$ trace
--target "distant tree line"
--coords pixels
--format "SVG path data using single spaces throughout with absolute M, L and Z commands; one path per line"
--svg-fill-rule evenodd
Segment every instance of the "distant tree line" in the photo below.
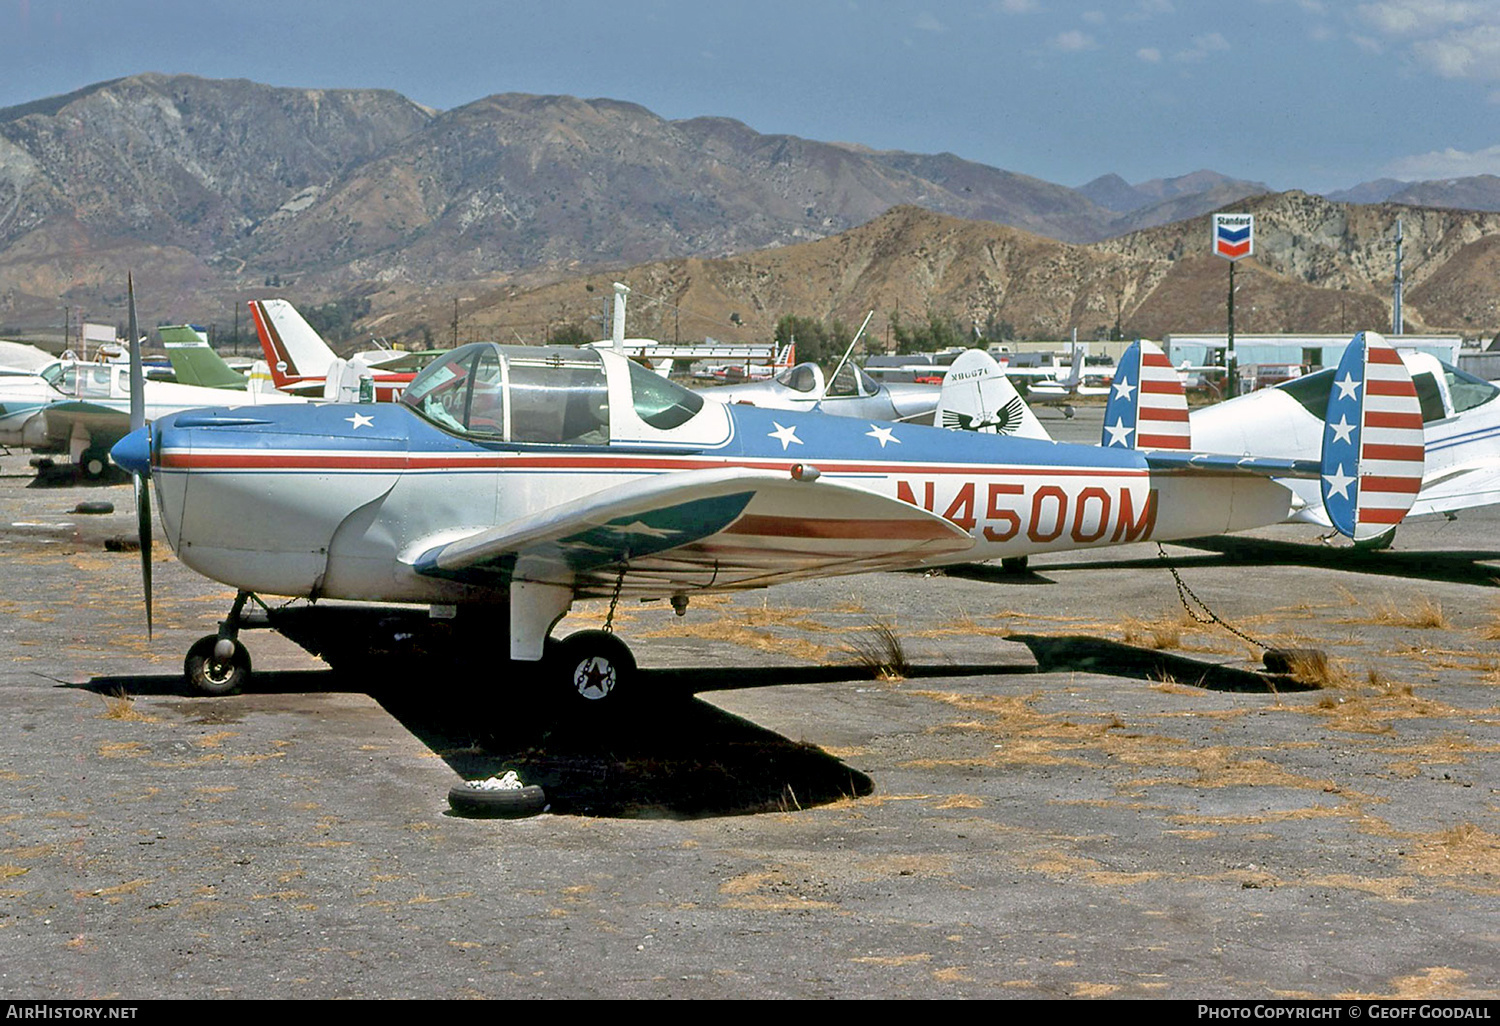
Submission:
M 317 306 L 300 310 L 307 322 L 327 341 L 331 343 L 350 341 L 354 335 L 354 322 L 367 315 L 371 309 L 371 302 L 367 296 L 346 297 Z

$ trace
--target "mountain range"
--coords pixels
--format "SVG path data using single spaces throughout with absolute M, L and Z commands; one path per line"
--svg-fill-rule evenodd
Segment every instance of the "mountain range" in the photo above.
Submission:
M 1208 171 L 1132 185 L 1111 174 L 1074 189 L 944 154 L 913 154 L 759 133 L 730 118 L 664 119 L 637 105 L 615 100 L 503 93 L 440 112 L 388 91 L 294 89 L 148 72 L 0 111 L 0 329 L 58 325 L 64 304 L 94 319 L 118 320 L 126 269 L 135 269 L 146 320 L 230 322 L 234 304 L 278 291 L 303 304 L 356 298 L 369 313 L 360 329 L 429 334 L 451 320 L 454 298 L 469 297 L 467 308 L 500 310 L 524 295 L 562 288 L 585 295 L 579 280 L 603 269 L 649 280 L 735 260 L 774 277 L 771 266 L 871 250 L 857 262 L 865 285 L 912 310 L 943 309 L 965 317 L 1007 308 L 1013 323 L 1053 332 L 1092 324 L 1193 327 L 1166 321 L 1218 303 L 1189 270 L 1207 242 L 1203 214 L 1230 204 L 1266 211 L 1256 264 L 1281 291 L 1340 289 L 1342 308 L 1389 290 L 1384 222 L 1408 207 L 1408 282 L 1437 280 L 1440 266 L 1497 229 L 1480 211 L 1500 210 L 1500 178 L 1421 183 L 1371 182 L 1348 191 L 1348 202 L 1284 193 Z M 737 329 L 761 331 L 774 310 L 822 316 L 863 305 L 865 292 L 847 276 L 772 297 L 729 273 L 714 288 L 741 288 L 722 305 L 744 307 Z M 1454 284 L 1424 305 L 1409 291 L 1409 310 L 1431 325 L 1494 332 L 1476 274 L 1453 268 Z M 1266 301 L 1286 315 L 1328 321 L 1326 302 Z M 918 267 L 923 251 L 945 253 L 942 270 Z M 1200 302 L 1169 298 L 1175 289 L 1203 290 Z M 1020 295 L 1051 296 L 1032 310 Z M 898 267 L 914 277 L 897 287 Z

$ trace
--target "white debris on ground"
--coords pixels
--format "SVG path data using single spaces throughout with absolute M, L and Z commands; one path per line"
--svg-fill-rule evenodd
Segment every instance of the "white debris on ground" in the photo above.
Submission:
M 501 777 L 493 777 L 480 781 L 467 781 L 465 785 L 474 790 L 494 791 L 499 790 L 521 790 L 524 786 L 515 771 L 508 771 Z

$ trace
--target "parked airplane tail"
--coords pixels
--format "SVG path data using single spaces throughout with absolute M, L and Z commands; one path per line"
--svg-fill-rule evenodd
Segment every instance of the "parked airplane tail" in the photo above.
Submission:
M 1147 342 L 1137 363 L 1126 353 L 1106 414 L 1105 445 L 1130 447 L 1133 435 L 1154 472 L 1169 471 L 1184 473 L 1256 470 L 1274 478 L 1319 476 L 1323 505 L 1334 528 L 1356 542 L 1374 542 L 1394 529 L 1414 504 L 1421 487 L 1425 465 L 1425 439 L 1421 407 L 1411 375 L 1397 351 L 1377 332 L 1361 332 L 1349 343 L 1330 383 L 1320 461 L 1286 460 L 1255 456 L 1215 455 L 1191 451 L 1187 445 L 1187 424 L 1172 417 L 1157 420 L 1141 417 L 1140 410 L 1150 397 L 1170 393 L 1148 390 L 1154 365 Z M 1285 471 L 1277 471 L 1271 463 L 1287 463 Z M 1175 379 L 1175 371 L 1167 364 L 1164 371 Z
M 944 378 L 933 423 L 945 428 L 1050 440 L 1050 436 L 1007 378 L 999 363 L 985 351 L 972 349 L 961 354 L 948 369 Z
M 1190 423 L 1185 391 L 1178 375 L 1160 347 L 1148 340 L 1137 340 L 1124 353 L 1117 364 L 1105 413 L 1101 444 L 1105 446 L 1157 450 L 1191 450 Z
M 278 388 L 287 388 L 302 378 L 321 378 L 326 376 L 336 355 L 288 301 L 279 299 L 249 302 L 252 318 L 274 380 Z
M 1325 508 L 1335 528 L 1357 542 L 1374 540 L 1392 530 L 1412 507 L 1421 486 L 1425 464 L 1425 437 L 1420 403 L 1409 371 L 1394 348 L 1377 332 L 1361 332 L 1354 337 L 1339 363 L 1328 402 L 1322 457 L 1322 494 Z
M 157 329 L 178 383 L 206 387 L 242 390 L 246 387 L 246 377 L 229 366 L 209 344 L 206 333 L 192 325 L 161 326 Z

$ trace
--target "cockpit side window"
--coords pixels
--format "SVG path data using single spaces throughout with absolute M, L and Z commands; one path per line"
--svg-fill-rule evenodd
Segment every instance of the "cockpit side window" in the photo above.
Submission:
M 859 395 L 858 369 L 851 364 L 845 363 L 830 382 L 826 392 L 827 397 L 850 397 Z
M 634 362 L 629 362 L 629 369 L 632 403 L 637 416 L 648 425 L 659 430 L 671 430 L 688 421 L 702 409 L 704 401 L 701 396 L 678 385 Z
M 609 411 L 607 381 L 599 354 L 588 351 L 567 351 L 538 349 L 535 356 L 513 347 L 507 351 L 511 413 L 511 441 L 603 445 L 609 442 Z
M 415 379 L 402 394 L 400 401 L 440 427 L 461 433 L 466 431 L 465 420 L 468 404 L 472 365 L 482 352 L 480 347 L 464 347 L 453 352 L 433 363 Z
M 1423 372 L 1412 375 L 1412 379 L 1419 402 L 1424 423 L 1430 423 L 1434 421 L 1444 419 L 1447 415 L 1443 402 L 1441 393 L 1433 373 Z
M 473 364 L 468 395 L 467 412 L 464 422 L 469 434 L 488 438 L 501 439 L 507 438 L 505 407 L 504 369 L 499 356 L 493 349 L 483 349 Z
M 1455 414 L 1460 413 L 1484 404 L 1494 399 L 1500 390 L 1485 380 L 1446 364 L 1443 365 Z
M 789 369 L 778 376 L 776 380 L 780 383 L 796 391 L 810 393 L 817 387 L 816 376 L 811 366 L 807 364 L 799 364 Z

